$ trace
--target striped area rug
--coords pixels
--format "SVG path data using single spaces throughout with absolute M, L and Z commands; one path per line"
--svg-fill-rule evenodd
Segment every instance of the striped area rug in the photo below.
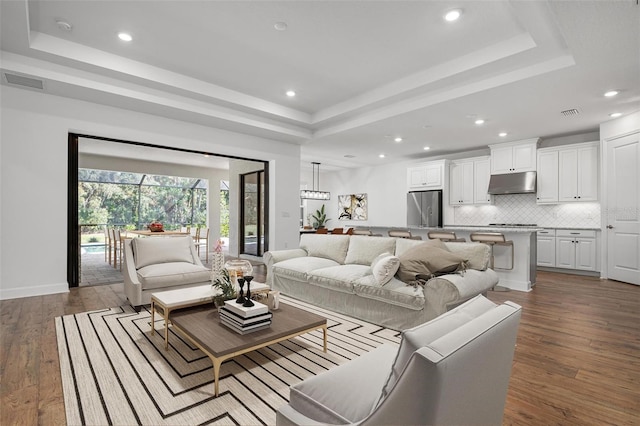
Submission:
M 212 366 L 209 358 L 170 329 L 169 351 L 164 350 L 164 324 L 161 318 L 156 321 L 154 337 L 150 336 L 150 312 L 144 310 L 138 313 L 128 306 L 95 311 L 55 318 L 67 421 L 69 425 L 135 424 L 158 425 L 235 424 L 246 425 L 275 424 L 276 410 L 288 402 L 290 386 L 359 356 L 384 343 L 399 343 L 399 333 L 296 301 L 296 306 L 326 317 L 329 325 L 327 354 L 322 351 L 322 331 L 316 331 L 229 360 L 222 364 L 219 397 L 215 398 Z M 294 303 L 291 299 L 284 298 L 283 303 Z

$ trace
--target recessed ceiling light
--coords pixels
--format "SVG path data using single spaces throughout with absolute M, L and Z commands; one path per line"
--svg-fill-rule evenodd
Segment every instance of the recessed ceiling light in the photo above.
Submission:
M 459 19 L 462 13 L 462 10 L 458 9 L 448 11 L 444 16 L 444 19 L 449 22 L 451 22 L 455 21 Z
M 118 35 L 119 39 L 123 41 L 128 42 L 132 41 L 132 37 L 130 34 L 123 32 L 119 32 Z
M 428 146 L 426 146 L 422 149 L 426 151 L 431 149 L 430 148 L 429 146 Z
M 610 90 L 612 91 L 608 91 L 605 93 L 604 94 L 605 97 L 611 97 L 616 96 L 619 92 L 615 90 Z
M 385 158 L 385 154 L 379 154 L 379 158 Z
M 485 123 L 485 120 L 483 119 L 477 119 L 476 121 L 475 119 L 475 124 L 477 125 L 481 125 Z
M 72 29 L 72 25 L 66 21 L 62 20 L 63 19 L 58 19 L 57 21 L 56 19 L 56 24 L 60 30 L 67 31 L 71 31 Z
M 290 97 L 294 97 L 296 96 L 296 92 L 292 90 L 288 90 L 286 93 L 287 96 Z
M 613 113 L 609 114 L 610 117 L 615 118 L 619 117 L 623 114 L 622 113 L 616 112 L 617 113 Z
M 279 31 L 283 31 L 287 30 L 288 26 L 286 22 L 277 22 L 274 24 L 274 28 Z
M 210 157 L 209 156 L 209 154 L 206 153 L 202 155 L 205 157 L 206 158 Z
M 401 142 L 404 140 L 400 137 L 397 137 L 393 140 L 397 143 Z
M 500 134 L 499 132 L 499 137 L 506 137 L 507 135 L 507 133 L 505 132 L 501 132 Z

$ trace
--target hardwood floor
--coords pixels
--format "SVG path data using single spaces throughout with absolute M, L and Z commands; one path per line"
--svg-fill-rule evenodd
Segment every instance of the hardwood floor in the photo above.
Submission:
M 503 423 L 507 425 L 604 425 L 640 425 L 640 287 L 596 278 L 539 271 L 537 284 L 532 292 L 489 292 L 488 298 L 496 302 L 510 300 L 524 306 Z M 70 293 L 1 301 L 0 368 L 0 425 L 65 424 L 65 416 L 54 322 L 56 316 L 121 305 L 126 302 L 121 283 L 105 286 L 75 288 Z

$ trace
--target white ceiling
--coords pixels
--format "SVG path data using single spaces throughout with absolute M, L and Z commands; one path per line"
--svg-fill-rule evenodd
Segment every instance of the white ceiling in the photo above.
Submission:
M 614 112 L 629 113 L 640 109 L 640 8 L 635 1 L 157 1 L 15 1 L 0 1 L 1 25 L 2 71 L 43 79 L 47 92 L 237 131 L 302 145 L 302 162 L 321 161 L 324 167 L 358 167 L 473 149 L 504 141 L 557 136 L 593 131 Z M 441 16 L 454 7 L 463 9 L 462 19 L 454 23 L 446 23 Z M 132 43 L 124 43 L 115 36 L 124 29 L 133 35 Z M 56 19 L 72 24 L 71 32 L 59 29 Z M 621 93 L 613 98 L 605 98 L 602 93 L 615 88 Z M 576 108 L 580 114 L 566 117 L 560 111 Z M 275 22 L 286 22 L 287 31 L 276 31 Z M 293 88 L 299 95 L 290 99 L 284 93 Z M 487 120 L 481 127 L 474 124 L 475 117 Z M 405 139 L 399 144 L 392 140 L 398 135 Z M 509 132 L 506 138 L 497 137 L 500 131 Z

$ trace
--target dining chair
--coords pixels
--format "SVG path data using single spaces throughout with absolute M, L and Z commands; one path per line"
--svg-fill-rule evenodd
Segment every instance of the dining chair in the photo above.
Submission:
M 328 230 L 325 228 L 318 228 L 316 231 L 317 234 L 328 234 Z
M 107 225 L 105 225 L 103 229 L 104 231 L 104 250 L 105 262 L 109 262 L 110 265 L 111 261 L 111 237 L 109 229 Z
M 198 228 L 196 240 L 196 247 L 199 257 L 200 255 L 200 247 L 205 247 L 206 251 L 206 261 L 208 264 L 209 244 L 209 238 L 210 228 L 207 227 L 203 228 Z
M 110 250 L 111 254 L 110 255 L 114 261 L 109 263 L 116 269 L 118 268 L 118 261 L 120 250 L 120 230 L 115 228 L 111 228 L 110 232 L 111 236 L 111 245 Z
M 343 228 L 333 228 L 331 232 L 331 234 L 343 234 Z

